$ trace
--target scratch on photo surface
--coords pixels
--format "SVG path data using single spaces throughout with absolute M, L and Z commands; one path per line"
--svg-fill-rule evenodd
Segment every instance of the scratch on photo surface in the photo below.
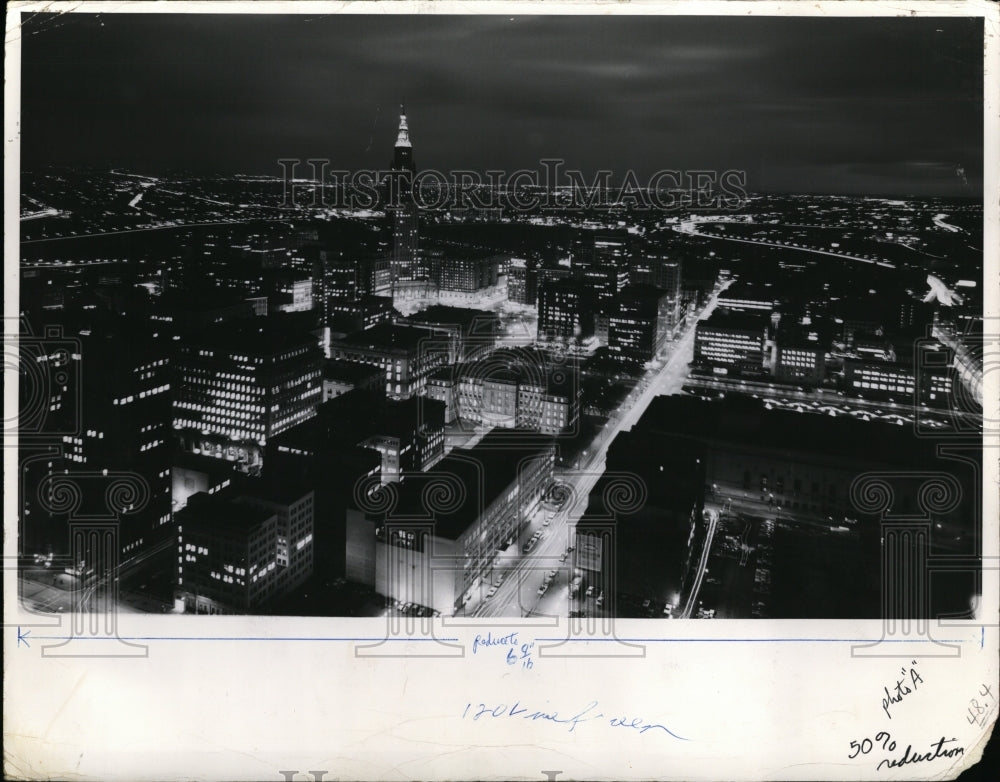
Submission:
M 47 726 L 42 735 L 42 739 L 45 740 L 54 725 L 59 718 L 66 707 L 76 694 L 83 682 L 89 674 L 86 670 L 78 679 L 62 704 L 49 721 Z

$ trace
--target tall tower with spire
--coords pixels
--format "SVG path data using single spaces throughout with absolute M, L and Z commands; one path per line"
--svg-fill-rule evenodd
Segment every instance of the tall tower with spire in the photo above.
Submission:
M 401 103 L 400 108 L 401 113 L 397 138 L 394 150 L 394 157 L 392 167 L 394 171 L 407 171 L 414 174 L 414 166 L 412 152 L 412 144 L 410 140 L 409 133 L 408 123 L 405 111 L 405 106 Z
M 391 167 L 394 174 L 393 192 L 389 207 L 392 224 L 392 247 L 390 265 L 393 294 L 395 296 L 401 284 L 427 279 L 421 272 L 419 261 L 417 208 L 412 197 L 412 180 L 415 172 L 412 146 L 405 109 L 401 103 L 398 133 Z

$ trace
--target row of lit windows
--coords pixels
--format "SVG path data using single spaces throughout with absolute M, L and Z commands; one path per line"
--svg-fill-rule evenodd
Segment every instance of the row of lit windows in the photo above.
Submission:
M 224 575 L 214 571 L 213 570 L 210 574 L 213 579 L 220 580 L 226 583 L 231 584 L 235 583 L 242 586 L 245 585 L 244 580 L 239 578 L 235 578 L 230 575 Z
M 216 406 L 210 407 L 198 405 L 186 405 L 180 409 L 189 409 L 204 414 L 203 418 L 209 421 L 241 423 L 258 420 L 262 417 L 262 413 L 255 413 L 241 409 L 233 409 L 223 406 Z
M 168 364 L 168 359 L 161 359 L 137 367 L 134 371 L 138 373 L 143 371 L 152 369 L 156 367 L 164 366 Z
M 702 355 L 712 360 L 716 360 L 723 361 L 727 363 L 747 358 L 757 358 L 756 351 L 754 351 L 749 354 L 745 351 L 739 351 L 731 349 L 717 349 L 713 350 L 705 350 L 701 351 Z
M 859 387 L 868 389 L 879 390 L 894 391 L 902 393 L 912 393 L 914 389 L 912 384 L 908 386 L 896 385 L 892 385 L 884 383 L 870 383 L 866 381 L 856 381 L 854 383 L 854 387 Z
M 184 381 L 190 390 L 201 392 L 216 390 L 221 390 L 250 395 L 262 395 L 266 390 L 254 385 L 228 381 L 223 381 L 218 377 L 209 377 L 201 378 L 184 375 Z
M 312 533 L 310 533 L 305 537 L 296 542 L 296 551 L 300 551 L 304 547 L 312 542 L 313 537 Z
M 877 382 L 903 383 L 914 384 L 914 378 L 912 374 L 900 372 L 891 372 L 873 368 L 863 368 L 855 372 L 864 379 Z
M 708 343 L 737 344 L 751 344 L 762 345 L 762 334 L 745 334 L 737 332 L 717 332 L 705 331 L 699 332 L 696 336 L 696 341 L 700 344 Z
M 138 396 L 140 399 L 143 398 L 165 392 L 170 389 L 169 383 L 156 388 L 140 392 Z M 130 396 L 119 398 L 113 398 L 113 405 L 125 405 L 131 403 L 136 400 L 136 395 L 128 395 Z
M 238 400 L 234 399 L 227 399 L 223 400 L 220 396 L 214 396 L 209 401 L 210 407 L 197 402 L 187 401 L 179 401 L 175 403 L 175 408 L 180 409 L 189 409 L 199 411 L 207 409 L 218 409 L 247 411 L 258 413 L 264 413 L 266 409 L 263 405 L 250 403 L 249 399 L 242 397 Z
M 183 366 L 182 370 L 184 374 L 184 380 L 188 382 L 195 382 L 201 379 L 197 376 L 202 376 L 206 379 L 211 380 L 235 381 L 246 384 L 255 382 L 257 377 L 253 374 L 238 374 L 230 372 L 218 372 L 213 369 L 194 366 Z
M 811 368 L 816 366 L 816 362 L 814 358 L 791 358 L 783 355 L 780 361 L 782 366 L 791 366 L 805 368 Z
M 257 572 L 253 574 L 251 581 L 255 582 L 259 579 L 264 577 L 268 573 L 275 569 L 277 565 L 275 561 L 271 561 L 267 566 L 261 569 Z M 253 572 L 254 568 L 251 568 L 251 572 Z

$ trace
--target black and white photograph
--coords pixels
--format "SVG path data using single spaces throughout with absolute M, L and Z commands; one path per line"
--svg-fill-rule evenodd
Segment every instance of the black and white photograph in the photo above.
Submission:
M 17 650 L 46 637 L 95 644 L 141 614 L 215 639 L 250 617 L 256 638 L 273 618 L 374 620 L 397 632 L 445 636 L 480 627 L 468 655 L 503 652 L 508 670 L 528 674 L 545 659 L 502 627 L 570 626 L 610 642 L 624 622 L 641 619 L 641 639 L 712 634 L 721 626 L 813 627 L 807 620 L 871 620 L 888 628 L 971 625 L 978 652 L 996 631 L 983 617 L 988 526 L 995 526 L 997 283 L 992 121 L 983 48 L 997 14 L 818 15 L 578 12 L 512 3 L 497 11 L 355 12 L 348 6 L 230 12 L 211 2 L 191 12 L 122 8 L 28 9 L 15 30 L 20 60 L 15 153 L 6 142 L 5 384 L 18 401 L 7 415 L 6 569 L 16 571 L 17 631 Z M 903 755 L 881 747 L 889 767 L 927 775 L 963 760 L 971 745 L 936 733 Z M 918 697 L 921 667 L 907 657 L 898 689 L 887 687 L 878 716 L 889 720 Z M 613 718 L 610 725 L 685 743 L 683 724 Z M 596 697 L 569 725 L 600 719 Z
M 983 295 L 982 19 L 814 19 L 152 16 L 38 15 L 24 22 L 19 286 L 22 345 L 20 545 L 23 599 L 40 610 L 69 610 L 76 600 L 114 602 L 121 611 L 341 616 L 505 616 L 560 615 L 672 618 L 861 618 L 960 615 L 976 608 L 977 574 L 968 568 L 897 604 L 882 588 L 883 560 L 923 569 L 927 557 L 975 558 L 980 552 Z M 93 532 L 77 519 L 104 515 L 118 523 Z M 886 538 L 884 515 L 911 519 Z

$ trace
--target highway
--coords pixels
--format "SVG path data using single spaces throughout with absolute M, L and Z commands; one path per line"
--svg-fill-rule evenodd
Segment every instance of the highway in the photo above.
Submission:
M 874 264 L 887 268 L 895 268 L 895 265 L 890 263 L 844 253 L 772 241 L 703 233 L 695 229 L 696 222 L 685 221 L 671 227 L 675 232 L 698 237 L 738 242 L 759 246 L 766 246 L 795 251 L 806 252 L 833 257 L 843 260 L 851 260 L 869 264 Z M 704 221 L 704 224 L 710 224 L 710 221 Z M 724 223 L 729 221 L 718 221 Z

